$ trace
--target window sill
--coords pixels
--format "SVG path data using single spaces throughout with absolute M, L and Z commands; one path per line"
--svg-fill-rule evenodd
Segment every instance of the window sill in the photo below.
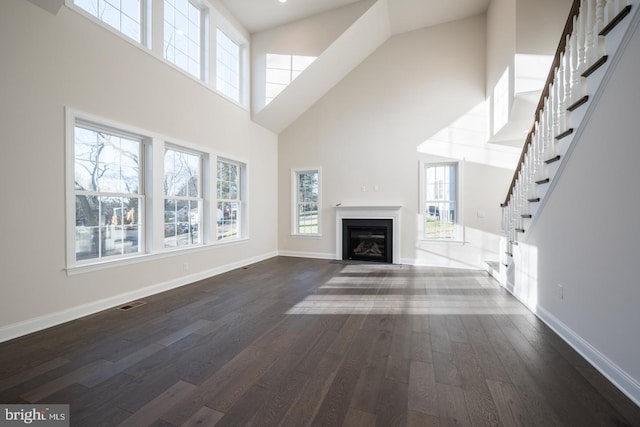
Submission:
M 299 234 L 293 233 L 290 235 L 292 238 L 301 239 L 314 239 L 318 240 L 322 238 L 322 234 Z
M 456 240 L 434 239 L 419 239 L 419 242 L 425 244 L 432 244 L 443 245 L 448 244 L 461 246 L 467 243 L 463 240 Z
M 166 249 L 165 251 L 151 254 L 145 254 L 135 255 L 124 258 L 120 258 L 111 260 L 107 260 L 71 266 L 65 269 L 67 276 L 71 276 L 114 268 L 151 261 L 183 255 L 187 255 L 204 251 L 221 247 L 231 246 L 248 242 L 250 238 L 241 238 L 225 241 L 217 241 L 213 243 L 183 248 Z

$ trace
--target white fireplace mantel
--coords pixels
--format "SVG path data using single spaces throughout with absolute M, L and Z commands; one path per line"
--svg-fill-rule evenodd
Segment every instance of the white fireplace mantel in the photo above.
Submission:
M 391 219 L 393 224 L 392 228 L 393 232 L 393 264 L 400 264 L 400 230 L 401 206 L 397 205 L 341 205 L 335 207 L 336 211 L 336 259 L 341 261 L 343 256 L 342 249 L 342 219 Z

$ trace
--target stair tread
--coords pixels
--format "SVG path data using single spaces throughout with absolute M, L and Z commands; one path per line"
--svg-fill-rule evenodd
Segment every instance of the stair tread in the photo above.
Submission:
M 558 155 L 544 161 L 546 164 L 550 164 L 560 160 L 562 156 Z
M 571 112 L 575 110 L 586 103 L 589 99 L 589 95 L 585 95 L 577 101 L 570 105 L 567 109 L 570 113 Z
M 604 55 L 596 61 L 586 70 L 582 73 L 582 77 L 586 77 L 585 78 L 589 76 L 593 73 L 599 68 L 607 62 L 608 56 Z
M 612 30 L 630 13 L 632 6 L 628 4 L 623 10 L 616 15 L 599 33 L 600 36 L 605 36 Z
M 565 131 L 561 133 L 555 137 L 556 140 L 560 140 L 572 134 L 574 130 L 573 128 L 570 128 Z
M 533 203 L 540 202 L 541 199 L 539 198 L 530 198 L 532 199 L 528 199 L 528 203 L 529 202 Z
M 547 178 L 542 180 L 536 181 L 536 184 L 542 184 L 549 183 L 551 179 Z

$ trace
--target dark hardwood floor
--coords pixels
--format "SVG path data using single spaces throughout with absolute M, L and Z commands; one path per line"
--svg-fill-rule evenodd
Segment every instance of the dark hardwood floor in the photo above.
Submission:
M 0 403 L 70 403 L 72 426 L 270 426 L 439 426 L 640 426 L 640 410 L 558 337 L 482 271 L 457 270 L 369 264 L 347 264 L 330 261 L 279 257 L 145 299 L 146 305 L 127 311 L 109 310 L 0 345 Z

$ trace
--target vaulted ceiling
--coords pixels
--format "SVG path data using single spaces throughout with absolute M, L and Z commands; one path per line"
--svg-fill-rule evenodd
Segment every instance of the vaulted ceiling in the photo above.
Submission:
M 251 33 L 267 30 L 288 23 L 351 4 L 359 1 L 373 3 L 373 0 L 287 0 L 284 4 L 277 0 L 220 0 L 224 5 L 245 27 Z M 388 0 L 388 13 L 392 33 L 400 33 L 468 17 L 484 12 L 488 6 L 491 0 Z

